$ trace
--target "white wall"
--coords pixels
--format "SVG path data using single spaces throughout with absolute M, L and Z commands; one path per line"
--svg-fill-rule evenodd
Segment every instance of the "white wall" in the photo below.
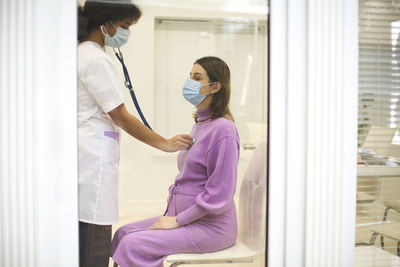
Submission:
M 197 10 L 213 10 L 219 12 L 227 12 L 252 13 L 265 14 L 267 7 L 267 0 L 204 0 L 200 1 L 196 0 L 184 0 L 186 1 L 178 0 L 138 0 L 134 2 L 141 6 L 147 5 L 148 6 L 160 7 L 181 8 L 187 8 Z
M 144 14 L 132 31 L 130 42 L 121 48 L 135 88 L 135 92 L 144 113 L 150 125 L 154 125 L 154 110 L 158 108 L 154 105 L 155 57 L 154 59 L 155 39 L 155 18 L 217 19 L 231 19 L 237 17 L 266 20 L 266 7 L 245 13 L 228 11 L 223 5 L 230 1 L 220 1 L 218 8 L 209 9 L 209 3 L 199 1 L 192 5 L 186 5 L 185 9 L 177 2 L 172 1 L 173 6 L 166 6 L 165 2 L 159 1 L 151 6 L 146 0 L 141 7 Z M 165 207 L 165 202 L 167 195 L 167 188 L 173 181 L 178 172 L 176 161 L 176 153 L 169 154 L 158 151 L 136 140 L 124 133 L 121 142 L 120 181 L 119 191 L 120 201 L 120 216 L 128 215 L 145 216 L 154 215 L 154 211 L 162 212 Z M 128 90 L 121 85 L 124 95 L 126 106 L 131 113 L 137 115 L 136 111 L 132 103 Z M 239 167 L 239 177 L 241 177 L 250 152 L 243 151 Z M 150 207 L 150 214 L 134 214 L 144 210 L 143 205 Z M 115 60 L 116 67 L 120 70 L 120 63 L 111 55 Z M 123 77 L 122 71 L 120 71 L 121 82 Z M 179 131 L 173 134 L 180 134 Z M 187 115 L 191 117 L 192 113 Z

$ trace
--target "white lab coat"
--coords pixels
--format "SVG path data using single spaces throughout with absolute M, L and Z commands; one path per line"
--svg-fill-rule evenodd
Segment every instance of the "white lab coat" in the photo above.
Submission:
M 83 222 L 102 225 L 109 225 L 117 223 L 118 219 L 118 175 L 119 153 L 119 140 L 120 130 L 107 113 L 123 103 L 123 99 L 120 89 L 120 82 L 114 64 L 110 58 L 98 44 L 94 42 L 87 41 L 78 45 L 78 86 L 79 156 L 79 220 Z

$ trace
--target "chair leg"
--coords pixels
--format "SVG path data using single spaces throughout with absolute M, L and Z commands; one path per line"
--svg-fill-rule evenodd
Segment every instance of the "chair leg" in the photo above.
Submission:
M 387 217 L 388 211 L 392 208 L 388 207 L 387 207 L 384 212 L 383 222 L 384 221 L 388 220 L 387 219 Z
M 397 243 L 397 256 L 399 256 L 400 258 L 400 239 Z
M 383 221 L 385 222 L 387 220 L 387 216 L 390 209 L 391 209 L 390 207 L 386 207 L 384 211 Z M 384 249 L 385 245 L 384 247 L 384 237 L 382 234 L 380 237 L 381 248 Z
M 370 245 L 374 245 L 375 243 L 376 238 L 378 234 L 379 233 L 374 232 L 371 237 L 370 240 Z

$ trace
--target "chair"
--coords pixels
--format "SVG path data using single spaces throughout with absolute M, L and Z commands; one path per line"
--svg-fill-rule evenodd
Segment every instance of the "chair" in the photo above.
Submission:
M 172 267 L 184 264 L 207 264 L 230 263 L 251 263 L 259 256 L 264 253 L 265 249 L 266 223 L 266 154 L 266 138 L 263 138 L 257 146 L 245 172 L 240 190 L 239 201 L 239 226 L 238 239 L 233 246 L 223 250 L 215 252 L 202 254 L 177 254 L 169 255 L 165 260 Z
M 374 244 L 377 236 L 380 235 L 381 248 L 385 250 L 384 237 L 389 237 L 397 242 L 397 255 L 400 256 L 400 236 L 399 231 L 400 227 L 400 223 L 398 222 L 400 218 L 400 176 L 395 176 L 393 177 L 383 177 L 380 179 L 379 190 L 380 190 L 379 199 L 380 202 L 385 205 L 385 208 L 382 221 L 382 224 L 371 227 L 369 230 L 373 232 L 370 242 L 370 244 Z M 393 212 L 393 220 L 388 220 L 388 213 L 392 210 Z
M 393 252 L 392 247 L 385 246 L 385 237 L 397 242 L 397 250 L 396 255 L 400 256 L 400 237 L 399 233 L 400 225 L 400 167 L 384 166 L 370 166 L 359 169 L 363 175 L 358 175 L 357 182 L 357 226 L 356 245 L 363 245 L 374 246 L 378 235 L 380 238 L 381 249 L 387 249 Z M 368 241 L 366 241 L 367 236 L 370 236 Z
M 391 150 L 392 150 L 391 146 L 393 138 L 396 132 L 396 128 L 383 127 L 375 125 L 371 125 L 371 127 L 368 132 L 362 145 L 362 147 L 370 150 L 374 153 L 381 156 L 391 156 Z M 370 165 L 374 165 L 380 162 L 366 162 Z

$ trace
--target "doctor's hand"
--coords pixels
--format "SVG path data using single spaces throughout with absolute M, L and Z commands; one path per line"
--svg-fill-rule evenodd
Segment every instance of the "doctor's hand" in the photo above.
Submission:
M 155 223 L 148 228 L 149 230 L 166 229 L 171 229 L 178 228 L 179 226 L 178 222 L 176 220 L 176 216 L 161 216 Z
M 166 152 L 175 152 L 181 150 L 185 150 L 189 149 L 192 144 L 192 137 L 189 135 L 185 134 L 181 134 L 173 137 L 169 139 L 166 139 L 161 149 Z
M 114 122 L 116 124 L 125 131 L 132 136 L 137 139 L 149 145 L 166 152 L 176 152 L 174 151 L 189 149 L 192 144 L 192 136 L 185 134 L 178 135 L 170 139 L 166 139 L 155 132 L 154 132 L 149 129 L 141 122 L 134 116 L 129 113 L 126 109 L 125 105 L 122 104 L 117 107 L 108 113 L 108 114 Z

